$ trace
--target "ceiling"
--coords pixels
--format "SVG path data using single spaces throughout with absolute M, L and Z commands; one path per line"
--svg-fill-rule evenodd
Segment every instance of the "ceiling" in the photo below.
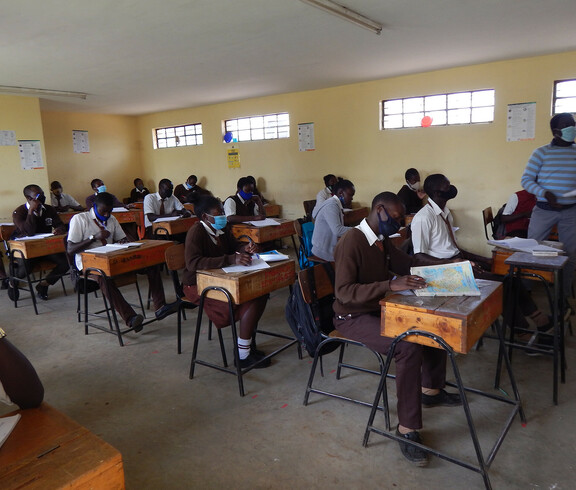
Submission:
M 42 98 L 42 110 L 50 110 L 135 115 L 282 93 L 323 88 L 412 73 L 499 60 L 576 50 L 576 6 L 573 0 L 338 0 L 343 4 L 385 25 L 380 36 L 297 0 L 95 0 L 17 0 L 0 0 L 0 85 L 28 87 L 89 93 L 88 99 Z

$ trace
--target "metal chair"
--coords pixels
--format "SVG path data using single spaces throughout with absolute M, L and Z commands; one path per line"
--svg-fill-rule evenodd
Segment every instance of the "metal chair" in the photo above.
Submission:
M 495 233 L 494 224 L 494 219 L 493 214 L 492 207 L 487 207 L 482 211 L 484 227 L 485 235 L 487 240 L 491 239 L 489 236 L 488 230 L 488 226 L 490 226 L 490 236 L 491 236 Z

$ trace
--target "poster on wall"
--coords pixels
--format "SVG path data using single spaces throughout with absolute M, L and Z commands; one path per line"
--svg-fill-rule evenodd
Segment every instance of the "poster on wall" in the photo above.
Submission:
M 298 131 L 299 151 L 315 151 L 314 130 L 314 123 L 299 123 L 298 126 Z
M 40 169 L 44 167 L 41 150 L 40 141 L 38 140 L 18 140 L 19 151 L 22 170 Z
M 89 144 L 88 131 L 78 130 L 73 130 L 73 149 L 74 153 L 90 153 Z
M 230 148 L 232 149 L 227 149 L 227 154 L 228 168 L 240 168 L 240 163 L 239 150 L 236 148 Z
M 508 104 L 507 125 L 507 142 L 520 141 L 529 141 L 535 139 L 535 125 L 536 105 L 535 101 L 530 103 Z
M 0 130 L 0 146 L 16 146 L 17 142 L 16 141 L 16 135 L 15 131 L 5 130 Z

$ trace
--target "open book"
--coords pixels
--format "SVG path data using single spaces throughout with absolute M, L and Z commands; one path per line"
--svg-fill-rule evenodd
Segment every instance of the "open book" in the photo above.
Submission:
M 123 249 L 140 247 L 143 244 L 139 242 L 130 242 L 121 244 L 119 243 L 113 244 L 109 244 L 99 247 L 97 247 L 85 250 L 85 252 L 92 253 L 109 253 Z
M 429 266 L 412 267 L 410 271 L 412 275 L 417 275 L 425 279 L 427 284 L 426 288 L 413 291 L 418 296 L 478 296 L 481 294 L 474 277 L 471 265 L 469 261 Z

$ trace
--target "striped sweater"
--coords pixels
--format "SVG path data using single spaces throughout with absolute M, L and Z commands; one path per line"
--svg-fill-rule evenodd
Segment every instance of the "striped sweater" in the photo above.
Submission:
M 532 194 L 536 195 L 539 202 L 546 202 L 544 195 L 548 190 L 556 195 L 558 204 L 576 204 L 576 196 L 568 197 L 561 197 L 567 192 L 576 190 L 576 145 L 564 147 L 548 144 L 535 150 L 529 160 L 521 179 L 521 186 Z

